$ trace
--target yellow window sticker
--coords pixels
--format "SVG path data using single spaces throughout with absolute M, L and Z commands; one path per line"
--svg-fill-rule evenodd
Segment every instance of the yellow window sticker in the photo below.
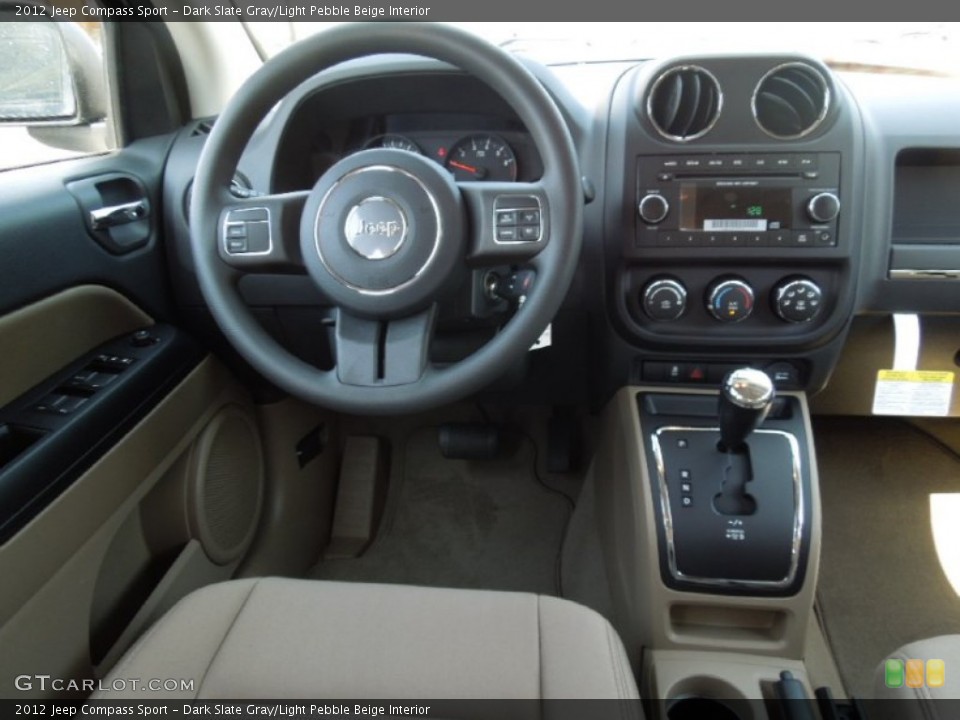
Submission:
M 887 370 L 878 370 L 872 413 L 876 415 L 918 416 L 939 417 L 949 415 L 954 381 L 954 373 L 945 371 Z

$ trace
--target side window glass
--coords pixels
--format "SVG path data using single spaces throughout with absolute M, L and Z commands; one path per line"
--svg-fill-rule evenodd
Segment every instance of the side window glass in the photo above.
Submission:
M 99 22 L 56 22 L 42 19 L 49 10 L 41 6 L 24 5 L 4 9 L 0 14 L 0 171 L 110 151 L 115 147 L 115 135 L 109 110 L 103 24 Z

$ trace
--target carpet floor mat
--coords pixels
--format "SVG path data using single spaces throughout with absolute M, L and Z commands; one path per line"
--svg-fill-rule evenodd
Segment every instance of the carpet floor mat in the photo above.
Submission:
M 931 493 L 960 493 L 960 459 L 945 447 L 905 422 L 891 419 L 816 418 L 814 426 L 823 508 L 823 546 L 817 599 L 829 641 L 848 692 L 861 697 L 871 697 L 875 668 L 896 649 L 908 642 L 937 635 L 960 632 L 960 599 L 949 583 L 938 558 L 931 528 Z
M 524 438 L 506 458 L 481 462 L 444 459 L 438 449 L 436 428 L 423 428 L 411 433 L 399 449 L 402 454 L 399 477 L 391 477 L 384 517 L 376 539 L 360 558 L 323 560 L 313 571 L 314 578 L 366 582 L 403 583 L 432 586 L 523 591 L 557 595 L 557 564 L 561 544 L 570 512 L 570 500 L 540 483 L 535 469 L 536 449 L 532 441 Z

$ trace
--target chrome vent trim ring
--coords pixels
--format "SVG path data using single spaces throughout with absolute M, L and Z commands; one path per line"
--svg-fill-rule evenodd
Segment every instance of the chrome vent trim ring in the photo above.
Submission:
M 712 130 L 722 113 L 724 96 L 719 82 L 712 73 L 699 65 L 682 65 L 667 69 L 656 78 L 646 96 L 646 113 L 651 124 L 662 137 L 675 142 L 688 142 L 704 136 Z M 668 87 L 667 82 L 673 83 Z
M 830 84 L 822 71 L 809 63 L 794 61 L 778 65 L 763 75 L 755 87 L 751 100 L 751 110 L 758 127 L 768 136 L 781 140 L 800 139 L 812 133 L 823 123 L 831 106 L 832 96 Z M 795 119 L 796 130 L 792 132 L 785 127 Z

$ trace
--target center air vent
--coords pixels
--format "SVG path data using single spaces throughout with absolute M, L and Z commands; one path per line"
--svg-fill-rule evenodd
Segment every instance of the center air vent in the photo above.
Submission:
M 789 63 L 777 67 L 767 73 L 758 84 L 753 99 L 753 111 L 758 124 L 767 134 L 779 139 L 793 139 L 806 136 L 819 126 L 826 115 L 830 100 L 829 86 L 822 73 L 807 63 Z
M 719 117 L 723 99 L 719 84 L 714 76 L 699 66 L 680 66 L 666 71 L 657 78 L 647 98 L 647 112 L 655 128 L 666 138 L 678 141 L 688 141 L 704 136 L 713 126 Z

